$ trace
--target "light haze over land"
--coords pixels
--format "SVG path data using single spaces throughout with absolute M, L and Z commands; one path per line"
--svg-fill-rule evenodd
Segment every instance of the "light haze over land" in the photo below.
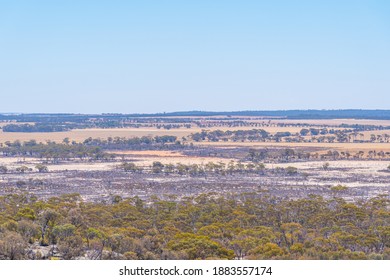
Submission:
M 0 112 L 143 113 L 195 110 L 227 111 L 232 110 L 315 109 L 358 108 L 365 109 L 387 109 L 390 101 L 390 5 L 388 1 L 95 1 L 0 1 Z

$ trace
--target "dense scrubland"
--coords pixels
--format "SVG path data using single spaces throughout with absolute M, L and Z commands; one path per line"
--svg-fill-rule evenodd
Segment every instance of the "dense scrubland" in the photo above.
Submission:
M 390 222 L 389 199 L 385 197 L 375 197 L 366 201 L 350 203 L 336 196 L 331 199 L 324 199 L 319 196 L 311 196 L 305 199 L 291 200 L 250 193 L 231 198 L 212 193 L 193 197 L 186 197 L 179 202 L 172 196 L 162 200 L 154 196 L 149 204 L 136 197 L 123 199 L 119 195 L 103 203 L 86 203 L 76 194 L 53 197 L 45 201 L 31 195 L 8 195 L 0 198 L 0 259 L 181 259 L 390 259 Z

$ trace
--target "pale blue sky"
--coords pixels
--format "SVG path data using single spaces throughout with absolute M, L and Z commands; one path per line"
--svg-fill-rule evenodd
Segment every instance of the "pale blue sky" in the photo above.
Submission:
M 317 109 L 359 108 L 390 109 L 390 1 L 291 1 L 272 0 L 266 1 L 226 0 L 166 1 L 162 0 L 106 1 L 4 1 L 0 0 L 0 112 L 146 113 L 167 111 L 206 110 L 222 111 L 233 110 Z

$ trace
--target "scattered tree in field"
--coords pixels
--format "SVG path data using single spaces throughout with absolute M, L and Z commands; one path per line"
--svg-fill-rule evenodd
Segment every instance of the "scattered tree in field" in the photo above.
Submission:
M 153 163 L 152 168 L 152 172 L 155 173 L 161 173 L 163 171 L 164 165 L 160 162 L 156 161 L 154 162 Z
M 121 164 L 120 167 L 121 168 L 126 172 L 138 172 L 142 171 L 142 168 L 138 167 L 133 163 L 131 162 L 125 162 Z
M 349 189 L 347 188 L 349 187 L 342 185 L 339 185 L 331 187 L 331 190 L 335 192 L 343 192 Z
M 327 162 L 325 162 L 322 166 L 322 167 L 325 171 L 329 169 L 330 164 Z
M 28 171 L 30 171 L 33 169 L 26 167 L 28 166 L 19 166 L 21 167 L 17 167 L 16 170 L 17 172 L 24 173 Z
M 48 172 L 48 167 L 46 165 L 38 164 L 34 167 L 39 171 L 37 172 L 41 173 Z
M 0 173 L 4 174 L 8 172 L 8 168 L 6 166 L 2 165 L 0 165 Z
M 288 166 L 285 170 L 288 175 L 294 175 L 298 173 L 298 169 L 296 167 Z

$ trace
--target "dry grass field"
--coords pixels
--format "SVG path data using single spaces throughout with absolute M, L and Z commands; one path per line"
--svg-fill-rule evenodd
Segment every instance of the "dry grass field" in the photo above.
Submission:
M 46 142 L 47 140 L 54 141 L 58 143 L 62 142 L 64 138 L 68 138 L 72 141 L 81 142 L 90 137 L 105 139 L 109 137 L 123 137 L 127 138 L 147 136 L 157 136 L 170 135 L 178 137 L 180 139 L 189 135 L 192 133 L 201 132 L 203 129 L 208 130 L 216 130 L 218 129 L 223 131 L 232 130 L 240 130 L 263 129 L 268 132 L 275 133 L 279 131 L 295 133 L 299 132 L 303 127 L 252 127 L 248 126 L 246 127 L 224 127 L 202 128 L 195 127 L 191 128 L 168 129 L 170 130 L 153 128 L 117 128 L 103 129 L 99 128 L 89 129 L 76 129 L 71 131 L 61 132 L 50 132 L 40 133 L 36 132 L 32 133 L 8 132 L 4 132 L 0 130 L 0 143 L 3 143 L 7 141 L 13 141 L 17 140 L 22 141 L 36 140 L 38 142 Z
M 63 132 L 37 133 L 32 133 L 6 132 L 0 131 L 0 143 L 3 143 L 7 141 L 16 141 L 14 140 L 26 141 L 34 139 L 38 142 L 44 142 L 48 140 L 57 142 L 58 143 L 62 142 L 64 138 L 68 137 L 72 141 L 81 142 L 90 137 L 95 138 L 100 138 L 105 139 L 109 137 L 123 137 L 127 138 L 147 136 L 156 136 L 171 135 L 176 136 L 179 138 L 186 136 L 193 132 L 199 131 L 201 130 L 189 129 L 172 129 L 168 130 L 153 128 L 117 128 L 103 129 L 97 128 L 95 129 L 76 129 L 71 131 Z

